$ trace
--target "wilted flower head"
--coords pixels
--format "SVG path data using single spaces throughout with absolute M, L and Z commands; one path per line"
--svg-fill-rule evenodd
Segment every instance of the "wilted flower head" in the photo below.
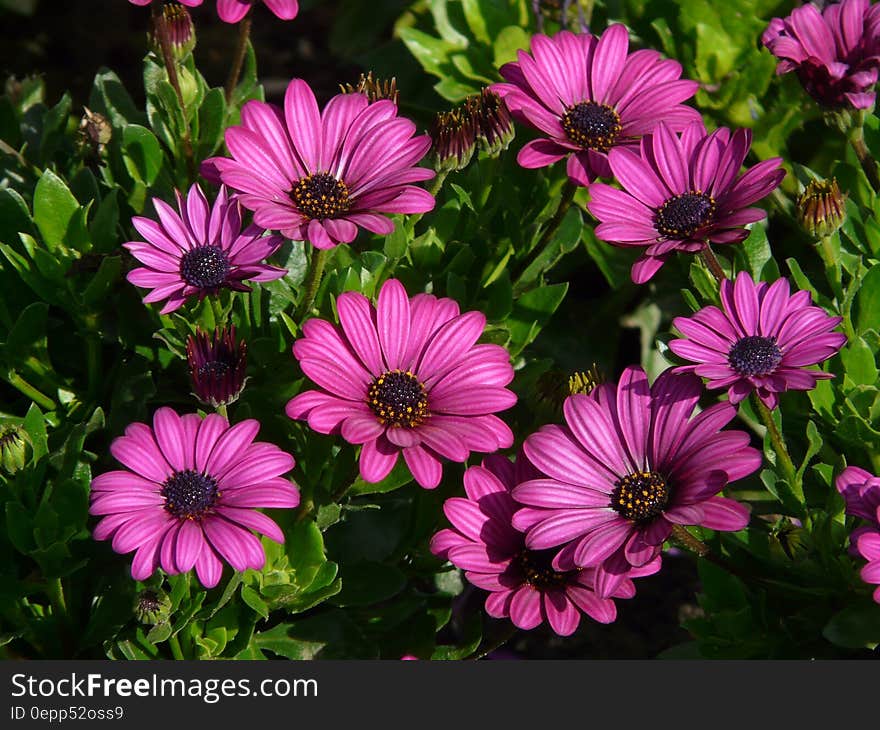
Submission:
M 85 157 L 87 161 L 101 165 L 106 146 L 112 138 L 112 126 L 108 119 L 102 114 L 91 111 L 88 107 L 84 107 L 84 112 L 77 131 L 77 142 L 80 153 Z
M 159 14 L 155 16 L 152 31 L 149 35 L 149 42 L 154 53 L 161 58 L 163 54 L 162 47 L 163 40 L 167 42 L 173 58 L 179 62 L 183 60 L 194 50 L 196 43 L 196 35 L 194 25 L 191 16 L 184 6 L 176 3 L 166 3 Z
M 880 4 L 871 5 L 869 0 L 844 0 L 839 3 L 828 3 L 821 13 L 816 6 L 808 2 L 793 9 L 788 18 L 773 18 L 762 36 L 762 42 L 778 60 L 777 75 L 795 71 L 805 90 L 823 107 L 829 109 L 867 109 L 873 106 L 875 99 L 873 88 L 877 81 L 880 64 Z
M 254 441 L 261 424 L 252 418 L 232 426 L 221 416 L 213 413 L 204 418 L 195 414 L 180 416 L 170 408 L 159 408 L 154 415 L 152 427 L 142 423 L 129 424 L 124 436 L 114 439 L 109 450 L 126 469 L 103 473 L 92 480 L 90 514 L 102 516 L 92 535 L 97 540 L 112 539 L 113 550 L 122 555 L 136 550 L 130 573 L 135 580 L 146 580 L 160 565 L 167 574 L 185 573 L 195 568 L 199 580 L 207 589 L 218 584 L 225 560 L 236 570 L 261 569 L 266 559 L 263 547 L 251 529 L 283 544 L 284 534 L 273 520 L 253 508 L 295 508 L 299 503 L 298 488 L 282 475 L 294 468 L 294 458 L 273 444 Z
M 680 103 L 695 95 L 697 82 L 680 79 L 682 68 L 676 61 L 664 59 L 658 52 L 646 49 L 628 53 L 629 39 L 625 25 L 613 24 L 599 37 L 586 33 L 579 34 L 563 31 L 550 38 L 540 33 L 532 37 L 532 54 L 518 50 L 518 62 L 505 64 L 500 70 L 507 83 L 492 84 L 491 89 L 502 97 L 514 118 L 535 128 L 544 136 L 525 145 L 517 156 L 518 163 L 527 169 L 544 167 L 567 157 L 567 173 L 573 182 L 586 187 L 597 177 L 611 177 L 606 154 L 614 148 L 636 145 L 641 136 L 650 131 L 658 120 L 663 120 L 675 131 L 680 131 L 689 123 L 700 119 L 699 112 Z
M 864 582 L 879 586 L 874 590 L 873 599 L 880 604 L 880 478 L 858 467 L 849 466 L 836 479 L 836 488 L 843 496 L 846 502 L 846 513 L 866 520 L 868 524 L 853 531 L 850 536 L 850 551 L 866 559 L 868 563 L 861 569 L 861 577 Z
M 703 386 L 697 377 L 665 371 L 650 387 L 642 368 L 628 367 L 617 384 L 605 383 L 586 395 L 571 395 L 564 404 L 565 425 L 547 425 L 525 439 L 523 451 L 542 476 L 517 484 L 512 497 L 524 506 L 513 516 L 513 526 L 526 532 L 526 548 L 537 551 L 555 549 L 551 567 L 559 572 L 585 567 L 597 567 L 596 590 L 600 595 L 609 596 L 633 567 L 645 566 L 657 558 L 674 525 L 699 525 L 715 530 L 740 531 L 749 522 L 749 508 L 732 499 L 716 495 L 729 483 L 753 473 L 761 465 L 761 453 L 750 446 L 750 435 L 744 431 L 720 430 L 737 415 L 731 404 L 719 403 L 693 415 Z
M 389 79 L 381 79 L 374 77 L 373 72 L 369 71 L 365 76 L 362 72 L 357 83 L 353 85 L 348 83 L 339 86 L 343 93 L 357 93 L 366 94 L 371 103 L 385 98 L 396 104 L 398 103 L 399 91 L 398 91 L 395 77 Z
M 846 218 L 846 196 L 841 191 L 835 178 L 831 180 L 811 180 L 797 200 L 797 219 L 802 228 L 814 238 L 823 238 L 832 234 L 842 225 Z
M 846 342 L 845 334 L 831 331 L 841 322 L 842 317 L 831 317 L 820 307 L 812 306 L 809 291 L 790 292 L 789 280 L 780 277 L 772 285 L 765 282 L 755 283 L 748 272 L 740 272 L 735 282 L 727 278 L 721 283 L 720 296 L 723 311 L 715 306 L 705 307 L 690 317 L 678 317 L 672 322 L 685 338 L 672 340 L 668 346 L 678 356 L 696 364 L 679 367 L 679 371 L 689 371 L 708 379 L 708 388 L 727 388 L 730 401 L 736 405 L 754 391 L 766 406 L 773 410 L 778 404 L 779 393 L 789 390 L 812 390 L 818 380 L 834 377 L 831 373 L 806 368 L 822 362 L 836 354 Z
M 508 409 L 516 403 L 516 395 L 505 387 L 514 377 L 507 350 L 496 344 L 475 344 L 485 329 L 486 317 L 476 310 L 460 314 L 456 301 L 422 293 L 410 298 L 400 281 L 392 279 L 383 284 L 375 306 L 359 292 L 347 291 L 336 300 L 340 326 L 313 317 L 303 325 L 303 336 L 294 343 L 293 351 L 304 374 L 321 388 L 296 395 L 285 407 L 289 418 L 307 420 L 310 427 L 321 433 L 340 433 L 348 443 L 363 444 L 359 462 L 361 476 L 368 482 L 379 482 L 388 475 L 401 454 L 417 482 L 424 488 L 435 488 L 441 480 L 443 459 L 464 462 L 472 450 L 490 453 L 513 444 L 513 433 L 494 413 Z
M 200 187 L 195 183 L 184 198 L 176 191 L 177 211 L 158 198 L 152 199 L 159 221 L 134 216 L 132 223 L 145 240 L 122 244 L 145 266 L 130 271 L 126 278 L 134 285 L 153 289 L 142 301 L 148 303 L 167 300 L 160 313 L 167 314 L 181 307 L 187 298 L 197 296 L 201 299 L 225 287 L 240 291 L 249 291 L 250 287 L 244 284 L 244 280 L 269 281 L 283 277 L 287 271 L 261 262 L 280 248 L 282 238 L 276 235 L 264 236 L 265 230 L 256 224 L 243 229 L 240 206 L 236 198 L 229 198 L 223 186 L 211 208 Z
M 220 405 L 227 405 L 237 400 L 245 386 L 246 358 L 246 341 L 236 342 L 235 326 L 214 329 L 213 337 L 197 328 L 196 335 L 190 335 L 187 340 L 187 356 L 194 393 L 201 402 L 215 408 Z
M 553 551 L 529 549 L 524 534 L 513 527 L 510 520 L 520 506 L 511 494 L 516 484 L 540 477 L 521 452 L 514 466 L 506 457 L 495 455 L 486 457 L 481 466 L 471 466 L 464 475 L 465 498 L 455 497 L 446 500 L 443 511 L 453 527 L 436 533 L 431 542 L 431 550 L 464 571 L 469 582 L 489 592 L 485 602 L 486 611 L 494 618 L 508 617 L 520 629 L 532 629 L 546 620 L 558 635 L 569 636 L 578 628 L 582 612 L 601 623 L 612 623 L 616 617 L 616 608 L 613 598 L 630 598 L 636 593 L 631 578 L 656 572 L 660 566 L 659 558 L 628 572 L 604 598 L 596 593 L 597 570 L 593 568 L 558 570 L 552 565 Z
M 224 138 L 232 158 L 213 157 L 203 163 L 202 174 L 212 180 L 219 179 L 240 192 L 240 203 L 253 212 L 256 223 L 295 240 L 307 240 L 319 250 L 354 241 L 360 227 L 384 236 L 393 231 L 394 224 L 384 213 L 424 213 L 435 207 L 433 195 L 411 184 L 434 177 L 434 171 L 416 166 L 431 146 L 428 135 L 414 137 L 415 124 L 397 115 L 397 106 L 389 100 L 370 101 L 365 93 L 344 93 L 334 96 L 321 112 L 311 88 L 301 79 L 293 79 L 286 90 L 284 109 L 253 99 L 242 108 L 240 125 L 227 128 Z
M 766 218 L 765 210 L 748 206 L 764 197 L 779 185 L 786 172 L 780 168 L 782 158 L 773 158 L 760 162 L 742 174 L 738 175 L 751 143 L 751 130 L 739 129 L 732 133 L 725 127 L 708 134 L 700 121 L 687 126 L 679 136 L 662 121 L 641 141 L 640 152 L 628 148 L 612 149 L 608 156 L 611 169 L 623 190 L 601 183 L 591 185 L 588 209 L 601 223 L 595 230 L 596 237 L 617 246 L 645 248 L 644 252 L 632 267 L 632 278 L 635 283 L 643 283 L 651 279 L 673 252 L 700 252 L 710 243 L 725 244 L 741 242 L 750 234 L 745 225 Z

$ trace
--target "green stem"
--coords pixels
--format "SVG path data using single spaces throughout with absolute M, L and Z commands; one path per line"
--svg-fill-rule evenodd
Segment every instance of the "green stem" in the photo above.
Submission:
M 231 103 L 233 93 L 238 84 L 246 55 L 248 42 L 251 28 L 251 17 L 245 17 L 239 24 L 239 30 L 237 42 L 232 65 L 225 86 L 225 95 L 227 104 Z
M 865 143 L 863 126 L 861 124 L 852 127 L 848 136 L 849 141 L 859 160 L 861 166 L 875 192 L 880 192 L 880 174 L 878 171 L 877 163 Z
M 32 385 L 16 372 L 13 371 L 7 374 L 7 380 L 10 384 L 45 410 L 54 410 L 56 406 L 55 402 Z
M 228 417 L 227 406 L 225 403 L 220 403 L 215 407 L 215 412 L 220 415 L 228 421 Z
M 314 248 L 310 267 L 303 285 L 303 295 L 296 310 L 294 318 L 297 323 L 301 324 L 303 320 L 310 311 L 315 299 L 322 277 L 328 255 L 328 251 L 322 249 Z
M 60 578 L 54 578 L 47 582 L 46 592 L 52 606 L 54 614 L 62 621 L 66 620 L 67 616 L 67 606 L 62 583 Z
M 802 487 L 797 476 L 797 470 L 791 457 L 782 435 L 776 425 L 770 410 L 760 399 L 757 395 L 753 393 L 753 402 L 766 428 L 778 460 L 778 464 L 782 469 L 785 477 L 796 496 L 803 502 L 804 498 Z
M 179 640 L 176 634 L 172 634 L 168 639 L 168 643 L 172 653 L 173 658 L 177 660 L 184 660 L 183 652 L 180 645 Z
M 838 302 L 838 306 L 842 303 L 844 295 L 842 288 L 841 268 L 832 243 L 830 236 L 823 236 L 819 242 L 818 250 L 824 264 L 826 277 Z
M 432 197 L 436 198 L 449 174 L 450 170 L 441 170 L 435 176 L 427 190 Z M 423 217 L 423 213 L 410 215 L 405 224 L 408 235 L 408 238 L 412 238 L 416 226 Z
M 570 207 L 577 189 L 576 185 L 567 179 L 556 210 L 547 224 L 541 238 L 524 261 L 518 267 L 512 278 L 516 283 L 540 257 L 551 242 L 558 230 L 565 215 Z
M 716 256 L 712 250 L 710 245 L 707 243 L 705 248 L 700 252 L 701 258 L 719 284 L 727 277 Z
M 219 328 L 224 326 L 227 318 L 224 309 L 223 305 L 219 298 L 219 295 L 208 296 L 212 314 L 214 319 L 215 327 Z

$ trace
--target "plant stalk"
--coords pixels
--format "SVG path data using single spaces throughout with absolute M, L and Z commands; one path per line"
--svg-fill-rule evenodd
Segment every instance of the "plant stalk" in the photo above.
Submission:
M 707 243 L 705 248 L 700 253 L 701 258 L 719 284 L 727 277 L 716 256 L 712 250 L 710 245 Z
M 877 161 L 874 159 L 865 142 L 863 125 L 852 126 L 848 136 L 849 141 L 872 187 L 875 192 L 880 192 L 880 173 L 878 170 Z
M 322 277 L 328 255 L 328 251 L 322 249 L 314 248 L 310 267 L 304 282 L 304 291 L 303 296 L 295 312 L 294 320 L 300 325 L 303 320 L 310 311 L 315 299 Z
M 798 499 L 803 503 L 804 497 L 802 487 L 797 476 L 797 470 L 791 457 L 782 435 L 776 425 L 770 410 L 760 399 L 757 395 L 753 393 L 753 401 L 762 421 L 766 427 L 779 463 L 783 471 L 785 477 Z
M 251 26 L 251 17 L 245 17 L 239 24 L 239 28 L 238 37 L 232 63 L 225 86 L 225 96 L 227 104 L 231 103 L 232 97 L 240 78 L 246 55 Z

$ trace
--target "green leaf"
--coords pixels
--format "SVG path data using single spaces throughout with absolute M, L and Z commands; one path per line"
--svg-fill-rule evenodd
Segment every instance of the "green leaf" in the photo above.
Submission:
M 206 94 L 198 113 L 199 129 L 199 137 L 197 155 L 199 159 L 203 159 L 214 154 L 223 142 L 224 124 L 227 112 L 224 91 L 219 88 L 212 88 Z
M 244 585 L 241 590 L 241 595 L 243 602 L 265 619 L 268 618 L 269 610 L 267 605 L 255 590 L 253 590 L 250 586 Z
M 75 223 L 74 215 L 80 210 L 80 205 L 67 186 L 61 179 L 50 170 L 45 170 L 36 186 L 34 193 L 34 220 L 48 248 L 52 250 L 63 243 L 69 234 L 69 230 Z
M 380 602 L 388 599 L 400 592 L 406 586 L 406 577 L 400 569 L 394 566 L 372 562 L 354 562 L 341 565 L 342 590 L 330 601 L 339 607 L 365 606 Z
M 364 481 L 361 477 L 357 478 L 349 491 L 354 494 L 370 494 L 391 492 L 404 486 L 410 483 L 413 479 L 411 472 L 402 459 L 399 459 L 390 473 L 380 482 L 372 483 Z
M 561 283 L 536 288 L 526 293 L 515 302 L 509 322 L 509 329 L 512 340 L 516 347 L 512 354 L 517 354 L 524 347 L 534 340 L 538 333 L 549 320 L 564 298 L 568 289 L 568 283 Z
M 105 301 L 113 286 L 119 281 L 122 269 L 121 256 L 107 256 L 102 259 L 98 270 L 89 283 L 82 296 L 84 304 L 88 307 L 96 307 Z
M 123 135 L 123 160 L 127 170 L 135 180 L 149 186 L 155 182 L 163 163 L 163 155 L 159 141 L 150 130 L 135 124 L 131 124 L 125 127 Z
M 45 419 L 42 412 L 36 404 L 32 403 L 28 410 L 24 420 L 22 426 L 30 437 L 33 451 L 32 459 L 32 463 L 38 463 L 48 452 L 48 438 L 46 427 Z
M 838 646 L 849 648 L 863 648 L 874 649 L 880 642 L 880 605 L 872 603 L 870 605 L 850 606 L 837 613 L 824 627 L 822 633 L 827 640 Z
M 19 240 L 19 233 L 33 233 L 33 228 L 30 212 L 26 203 L 19 193 L 10 188 L 1 188 L 0 193 L 0 242 L 11 243 Z
M 842 349 L 840 354 L 846 373 L 846 377 L 857 385 L 873 385 L 877 383 L 878 373 L 874 352 L 860 336 L 857 340 L 850 342 L 848 346 Z
M 119 220 L 118 189 L 113 189 L 101 200 L 89 229 L 90 235 L 96 251 L 104 253 L 116 250 L 119 245 L 119 237 L 117 231 Z
M 855 298 L 856 316 L 856 328 L 861 333 L 869 329 L 876 328 L 880 309 L 880 264 L 875 264 L 864 277 Z
M 403 258 L 406 254 L 409 242 L 409 239 L 405 227 L 398 221 L 396 221 L 394 230 L 386 236 L 383 250 L 386 256 L 390 259 L 394 260 Z

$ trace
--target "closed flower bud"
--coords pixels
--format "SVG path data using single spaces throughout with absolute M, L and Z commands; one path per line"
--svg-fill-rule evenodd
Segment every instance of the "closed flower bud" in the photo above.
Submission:
M 391 101 L 396 104 L 398 103 L 399 92 L 396 85 L 396 78 L 392 77 L 390 80 L 374 78 L 372 70 L 365 75 L 361 74 L 358 83 L 353 85 L 349 83 L 340 86 L 342 93 L 363 93 L 368 97 L 371 103 L 380 100 L 386 99 Z
M 194 50 L 196 43 L 196 35 L 194 26 L 191 16 L 186 8 L 178 3 L 165 4 L 160 15 L 155 16 L 153 29 L 148 38 L 152 50 L 160 59 L 163 55 L 162 46 L 163 34 L 167 40 L 169 49 L 173 58 L 180 63 Z
M 198 329 L 195 336 L 190 336 L 187 341 L 187 354 L 194 394 L 202 403 L 215 407 L 235 402 L 245 387 L 246 379 L 246 344 L 243 340 L 236 343 L 234 326 L 215 329 L 213 336 Z
M 0 464 L 5 472 L 12 475 L 24 468 L 27 459 L 29 440 L 27 433 L 20 426 L 13 424 L 5 424 L 0 427 Z
M 429 132 L 433 141 L 432 151 L 435 170 L 440 171 L 456 171 L 465 168 L 471 160 L 476 148 L 478 122 L 472 104 L 467 103 L 449 112 L 438 112 Z
M 171 605 L 171 601 L 167 594 L 162 591 L 151 589 L 147 589 L 140 592 L 137 596 L 135 604 L 135 613 L 139 621 L 146 625 L 154 625 L 165 622 L 169 617 Z
M 493 157 L 506 150 L 515 135 L 514 125 L 510 113 L 501 97 L 486 87 L 479 97 L 471 97 L 476 100 L 477 138 L 481 149 Z
M 797 200 L 797 219 L 802 228 L 815 238 L 823 238 L 832 234 L 842 225 L 846 218 L 846 195 L 842 194 L 835 178 L 830 181 L 826 180 L 812 180 Z

